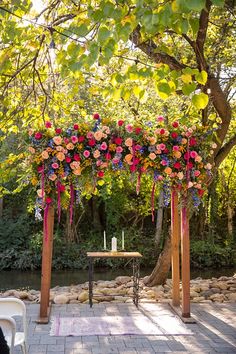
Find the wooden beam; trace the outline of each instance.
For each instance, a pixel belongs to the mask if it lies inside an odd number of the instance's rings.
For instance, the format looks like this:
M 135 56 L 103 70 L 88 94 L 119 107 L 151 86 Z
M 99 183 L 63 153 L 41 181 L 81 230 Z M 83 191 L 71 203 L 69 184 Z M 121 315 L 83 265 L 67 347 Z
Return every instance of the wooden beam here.
M 179 252 L 180 230 L 180 220 L 178 208 L 178 193 L 174 190 L 172 190 L 171 195 L 171 251 L 172 273 L 172 305 L 175 306 L 180 306 L 180 291 L 179 287 L 180 281 L 180 272 L 179 267 L 180 269 L 179 258 Z
M 45 211 L 45 217 L 46 219 L 44 223 L 43 241 L 42 258 L 41 282 L 41 290 L 40 309 L 40 313 L 39 318 L 37 322 L 40 323 L 49 323 L 49 317 L 50 312 L 49 303 L 50 296 L 51 276 L 52 255 L 53 245 L 53 239 L 54 217 L 54 208 L 51 206 L 49 206 L 48 211 Z
M 190 252 L 189 229 L 189 215 L 187 207 L 187 198 L 183 198 L 183 204 L 181 210 L 181 253 L 182 287 L 182 317 L 186 318 L 190 317 Z

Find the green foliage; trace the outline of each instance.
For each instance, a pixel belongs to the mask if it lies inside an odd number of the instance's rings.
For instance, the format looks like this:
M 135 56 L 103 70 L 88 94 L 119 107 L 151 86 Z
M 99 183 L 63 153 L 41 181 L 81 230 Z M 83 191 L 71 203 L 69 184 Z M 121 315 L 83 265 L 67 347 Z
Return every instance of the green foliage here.
M 200 240 L 201 241 L 192 241 L 190 250 L 191 258 L 190 257 L 191 262 L 191 266 L 198 268 L 213 268 L 228 267 L 233 266 L 235 261 L 234 256 L 234 251 L 231 247 L 227 247 Z

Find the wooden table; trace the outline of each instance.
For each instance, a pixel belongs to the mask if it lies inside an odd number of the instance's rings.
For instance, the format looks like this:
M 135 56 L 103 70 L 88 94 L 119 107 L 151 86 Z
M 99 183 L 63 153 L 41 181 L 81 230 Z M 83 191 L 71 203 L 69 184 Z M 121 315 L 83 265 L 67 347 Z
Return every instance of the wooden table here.
M 89 260 L 89 303 L 91 308 L 93 304 L 93 278 L 94 269 L 93 260 L 96 258 L 112 258 L 114 259 L 119 258 L 130 259 L 132 260 L 133 270 L 133 300 L 134 304 L 138 307 L 139 293 L 139 275 L 140 263 L 140 259 L 142 256 L 140 253 L 136 252 L 116 252 L 110 251 L 112 252 L 87 252 L 87 256 Z M 112 296 L 111 294 L 108 296 Z

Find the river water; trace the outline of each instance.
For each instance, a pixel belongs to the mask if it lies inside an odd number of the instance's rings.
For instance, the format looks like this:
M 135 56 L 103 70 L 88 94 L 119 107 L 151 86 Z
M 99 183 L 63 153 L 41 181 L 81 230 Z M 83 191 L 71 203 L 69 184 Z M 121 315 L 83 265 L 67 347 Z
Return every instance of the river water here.
M 9 271 L 0 271 L 0 291 L 8 289 L 33 289 L 38 290 L 40 289 L 41 273 L 40 271 L 18 271 L 13 270 Z M 64 270 L 60 271 L 52 271 L 51 287 L 58 286 L 64 286 L 80 284 L 88 281 L 88 270 Z M 191 279 L 195 279 L 197 277 L 201 277 L 205 279 L 213 277 L 228 276 L 233 276 L 236 272 L 236 268 L 223 268 L 215 270 L 216 269 L 206 270 L 191 270 Z M 118 276 L 123 275 L 131 275 L 132 273 L 131 268 L 125 268 L 121 269 L 117 269 L 113 270 L 109 269 L 95 269 L 94 276 L 94 280 L 110 280 L 114 279 Z M 152 269 L 140 269 L 140 276 L 143 277 L 151 273 Z M 171 274 L 169 276 L 171 279 Z

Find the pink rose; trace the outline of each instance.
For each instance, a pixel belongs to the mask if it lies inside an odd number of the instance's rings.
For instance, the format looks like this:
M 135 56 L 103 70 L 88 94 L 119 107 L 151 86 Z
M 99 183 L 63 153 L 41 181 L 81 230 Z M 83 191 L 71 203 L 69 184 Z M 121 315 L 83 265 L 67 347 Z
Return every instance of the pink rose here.
M 179 151 L 179 146 L 175 146 L 177 145 L 173 146 L 173 151 Z
M 164 117 L 162 116 L 158 116 L 157 119 L 158 122 L 164 122 Z
M 88 158 L 90 155 L 90 151 L 86 150 L 83 152 L 83 156 L 86 158 Z
M 161 163 L 162 166 L 166 166 L 167 164 L 168 163 L 164 160 L 162 160 Z
M 194 159 L 196 158 L 198 154 L 197 153 L 196 151 L 191 151 L 190 153 L 190 157 Z
M 65 137 L 64 140 L 65 144 L 68 144 L 69 143 L 69 139 Z
M 78 139 L 79 144 L 80 143 L 84 141 L 85 139 L 85 137 L 83 136 L 79 136 Z
M 129 124 L 125 126 L 126 131 L 130 133 L 133 131 L 133 126 L 130 124 Z
M 159 143 L 159 147 L 161 150 L 165 150 L 166 149 L 166 145 L 162 143 L 160 145 Z
M 91 132 L 86 133 L 88 134 L 86 135 L 88 139 L 89 139 L 93 138 L 94 134 L 94 133 L 90 131 Z
M 116 149 L 117 154 L 118 153 L 121 153 L 123 150 L 124 149 L 120 146 L 119 145 Z
M 92 147 L 95 146 L 96 142 L 96 140 L 95 139 L 91 139 L 88 141 L 88 145 Z
M 107 143 L 105 142 L 103 142 L 100 147 L 100 149 L 104 151 L 107 150 Z
M 199 170 L 195 170 L 194 172 L 194 176 L 197 177 L 200 175 L 200 171 Z
M 74 154 L 73 159 L 76 161 L 80 161 L 80 158 L 79 154 Z
M 77 136 L 71 136 L 71 140 L 73 144 L 75 144 L 79 141 L 78 140 Z
M 59 168 L 59 164 L 57 163 L 53 163 L 52 166 L 53 169 L 58 169 Z
M 111 154 L 110 153 L 106 153 L 105 156 L 106 160 L 110 160 L 111 158 Z
M 71 158 L 68 156 L 67 155 L 65 159 L 67 163 L 70 163 L 71 162 Z

